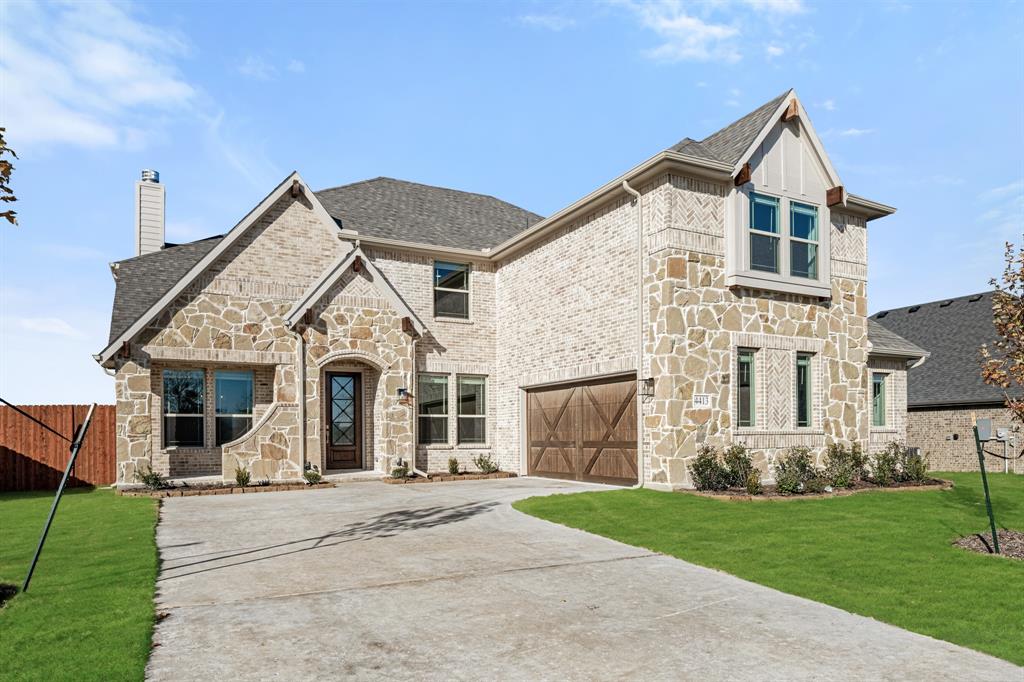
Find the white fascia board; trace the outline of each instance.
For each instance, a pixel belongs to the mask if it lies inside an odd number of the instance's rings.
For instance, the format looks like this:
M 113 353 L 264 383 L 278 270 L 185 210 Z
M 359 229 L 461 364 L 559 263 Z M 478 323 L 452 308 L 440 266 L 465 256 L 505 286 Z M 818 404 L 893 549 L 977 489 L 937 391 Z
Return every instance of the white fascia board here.
M 857 195 L 848 194 L 846 208 L 863 215 L 869 220 L 872 220 L 894 214 L 898 210 L 894 207 L 890 206 L 861 197 Z
M 269 194 L 226 234 L 222 240 L 205 256 L 198 262 L 169 290 L 125 331 L 103 350 L 98 356 L 101 365 L 106 365 L 125 341 L 129 341 L 140 332 L 191 283 L 214 262 L 272 207 L 286 192 L 290 191 L 293 181 L 297 181 L 312 204 L 314 213 L 327 225 L 337 229 L 337 224 L 329 215 L 303 180 L 297 171 L 293 171 Z

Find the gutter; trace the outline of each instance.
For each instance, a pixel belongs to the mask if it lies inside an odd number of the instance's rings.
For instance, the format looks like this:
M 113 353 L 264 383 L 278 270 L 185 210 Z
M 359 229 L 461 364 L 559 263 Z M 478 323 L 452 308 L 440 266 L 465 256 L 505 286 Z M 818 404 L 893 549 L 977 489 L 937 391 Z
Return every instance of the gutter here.
M 637 463 L 638 481 L 634 488 L 643 488 L 645 480 L 643 449 L 644 436 L 643 425 L 643 403 L 640 394 L 640 386 L 643 381 L 644 325 L 643 312 L 644 308 L 643 275 L 644 256 L 643 249 L 643 216 L 642 197 L 641 193 L 629 185 L 628 180 L 622 179 L 621 188 L 634 197 L 633 201 L 637 207 L 637 255 L 636 274 L 637 282 L 637 345 L 636 368 L 637 406 Z

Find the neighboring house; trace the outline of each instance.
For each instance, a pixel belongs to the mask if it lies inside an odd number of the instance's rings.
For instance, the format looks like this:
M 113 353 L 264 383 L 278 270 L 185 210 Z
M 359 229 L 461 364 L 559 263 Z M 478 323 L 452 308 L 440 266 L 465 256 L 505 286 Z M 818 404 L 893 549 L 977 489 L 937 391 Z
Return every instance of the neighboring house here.
M 923 354 L 887 335 L 876 343 L 867 319 L 867 223 L 895 210 L 846 192 L 793 90 L 699 142 L 686 138 L 546 219 L 488 196 L 381 178 L 314 192 L 293 172 L 224 236 L 177 246 L 163 244 L 163 187 L 154 176 L 137 183 L 138 256 L 112 265 L 117 284 L 108 346 L 96 358 L 116 376 L 119 478 L 128 484 L 149 467 L 173 477 L 210 474 L 233 478 L 236 467 L 249 468 L 254 478 L 291 479 L 311 465 L 327 473 L 356 470 L 389 471 L 400 460 L 428 472 L 445 469 L 451 456 L 470 469 L 475 455 L 488 454 L 504 469 L 526 474 L 670 488 L 690 485 L 686 464 L 701 443 L 746 443 L 766 478 L 773 458 L 793 446 L 805 445 L 818 454 L 833 441 L 865 446 L 902 436 L 905 365 Z M 873 367 L 883 372 L 883 403 L 872 397 Z M 872 411 L 882 414 L 878 436 L 872 426 Z
M 992 419 L 994 428 L 1008 429 L 1016 443 L 1004 453 L 1002 443 L 989 443 L 986 448 L 1001 455 L 1018 453 L 1024 445 L 1024 436 L 1006 408 L 1002 389 L 985 384 L 981 376 L 981 346 L 997 341 L 992 306 L 994 291 L 877 312 L 870 322 L 881 325 L 929 351 L 930 357 L 922 366 L 913 368 L 908 375 L 908 405 L 906 435 L 908 444 L 922 448 L 932 470 L 978 471 L 978 463 L 973 434 L 973 416 Z M 1008 463 L 994 456 L 986 459 L 987 470 L 1024 472 L 1024 460 L 1016 459 Z

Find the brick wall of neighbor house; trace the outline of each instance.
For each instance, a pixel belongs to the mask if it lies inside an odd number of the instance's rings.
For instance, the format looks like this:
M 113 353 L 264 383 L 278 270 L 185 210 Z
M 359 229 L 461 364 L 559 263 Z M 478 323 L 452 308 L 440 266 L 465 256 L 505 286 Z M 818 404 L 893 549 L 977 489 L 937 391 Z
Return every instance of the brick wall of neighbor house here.
M 470 264 L 470 318 L 464 321 L 434 317 L 433 269 L 435 258 L 426 255 L 367 247 L 366 253 L 395 287 L 409 306 L 426 325 L 427 331 L 416 343 L 416 371 L 420 373 L 441 374 L 448 376 L 450 414 L 448 421 L 448 443 L 416 447 L 416 467 L 431 472 L 446 471 L 448 458 L 455 457 L 463 468 L 473 470 L 472 460 L 477 454 L 493 452 L 496 414 L 495 403 L 496 380 L 495 371 L 496 317 L 495 310 L 495 267 L 491 262 L 449 257 L 437 259 Z M 485 431 L 488 443 L 484 446 L 457 444 L 456 381 L 459 374 L 487 376 L 485 403 L 487 414 Z M 414 381 L 408 388 L 416 395 L 417 389 Z
M 807 446 L 819 458 L 828 442 L 868 443 L 867 371 L 866 226 L 863 220 L 835 211 L 831 212 L 832 301 L 789 294 L 726 288 L 724 235 L 726 186 L 673 175 L 664 224 L 650 239 L 646 284 L 650 308 L 646 349 L 655 383 L 654 407 L 644 419 L 653 445 L 650 452 L 650 481 L 671 486 L 690 486 L 687 464 L 703 441 L 723 447 L 735 442 L 748 445 L 762 474 L 770 477 L 772 461 L 793 445 Z M 757 427 L 740 429 L 734 425 L 736 351 L 740 348 L 755 348 Z M 795 427 L 794 379 L 796 352 L 812 352 L 812 427 Z M 711 409 L 693 409 L 692 400 L 695 393 L 711 395 Z
M 982 406 L 978 407 L 936 408 L 911 408 L 907 414 L 907 445 L 921 448 L 923 454 L 927 457 L 929 469 L 935 471 L 978 471 L 978 461 L 973 436 L 972 412 L 979 418 L 992 419 L 993 428 L 1015 429 L 1016 453 L 1024 447 L 1024 432 L 1012 420 L 1008 410 L 1001 406 Z M 1004 472 L 1004 461 L 995 457 L 986 457 L 986 471 Z M 1024 458 L 1009 461 L 1008 471 L 1024 475 Z M 987 451 L 1003 455 L 1003 444 L 996 442 L 991 442 L 985 445 Z M 1008 447 L 1006 455 L 1011 456 L 1015 452 Z
M 522 387 L 581 379 L 616 373 L 635 374 L 637 334 L 636 243 L 636 209 L 627 197 L 620 196 L 501 262 L 497 275 L 497 388 L 494 392 L 497 409 L 496 450 L 501 468 L 520 470 L 522 418 Z M 653 183 L 642 190 L 648 196 L 660 185 Z
M 885 405 L 886 411 L 884 427 L 870 426 L 869 453 L 876 453 L 885 448 L 891 441 L 907 444 L 907 425 L 906 421 L 907 405 L 907 364 L 905 360 L 871 356 L 868 361 L 869 379 L 872 373 L 879 372 L 887 374 L 885 390 Z M 869 413 L 871 409 L 870 400 L 870 387 L 867 398 Z

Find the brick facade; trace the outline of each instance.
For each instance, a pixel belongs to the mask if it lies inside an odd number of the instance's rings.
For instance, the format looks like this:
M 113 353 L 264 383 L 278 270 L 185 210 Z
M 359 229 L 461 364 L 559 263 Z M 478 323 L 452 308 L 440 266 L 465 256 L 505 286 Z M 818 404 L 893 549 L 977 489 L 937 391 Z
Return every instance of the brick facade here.
M 997 454 L 1011 456 L 1022 449 L 1024 434 L 1012 420 L 1009 412 L 1004 406 L 979 406 L 975 407 L 963 407 L 911 408 L 906 415 L 906 438 L 908 445 L 921 448 L 928 461 L 929 469 L 937 471 L 978 471 L 978 462 L 974 440 L 972 415 L 993 420 L 993 429 L 1004 428 L 1011 430 L 1015 440 L 1015 448 L 1008 448 L 1004 452 L 1002 443 L 992 442 L 986 444 L 986 450 Z M 994 473 L 1006 470 L 1024 475 L 1024 459 L 1015 459 L 1006 464 L 1001 459 L 986 456 L 986 469 Z

